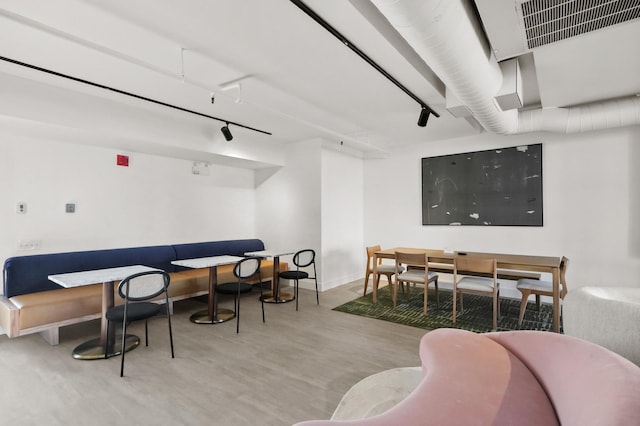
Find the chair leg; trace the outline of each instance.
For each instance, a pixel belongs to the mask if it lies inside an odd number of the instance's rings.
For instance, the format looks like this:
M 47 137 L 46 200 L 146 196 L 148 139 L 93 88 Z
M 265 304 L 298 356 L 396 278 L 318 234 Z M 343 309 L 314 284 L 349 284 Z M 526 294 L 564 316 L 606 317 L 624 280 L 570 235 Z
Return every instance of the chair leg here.
M 294 282 L 294 297 L 296 301 L 296 311 L 298 311 L 299 290 L 299 280 L 296 279 Z
M 316 291 L 317 306 L 318 304 L 319 306 L 319 293 L 318 286 L 317 277 L 314 276 Z
M 171 352 L 171 357 L 174 358 L 175 358 L 174 353 L 174 349 L 172 333 L 171 318 L 171 316 L 168 311 L 167 313 L 168 323 L 170 340 Z
M 372 271 L 371 271 L 367 268 L 365 275 L 364 285 L 364 289 L 363 296 L 365 296 L 367 291 L 368 286 L 368 282 L 370 277 L 372 273 Z
M 536 308 L 539 312 L 540 310 L 540 304 L 541 300 L 540 299 L 540 295 L 538 294 L 535 295 L 536 303 Z
M 149 347 L 148 346 L 148 320 L 145 320 L 145 346 Z
M 438 308 L 439 306 L 439 296 L 438 281 L 438 277 L 436 277 L 434 282 L 436 298 L 436 304 Z
M 122 332 L 121 353 L 121 362 L 120 377 L 123 377 L 124 367 L 125 354 L 126 352 L 125 347 L 126 332 L 127 326 L 126 319 L 122 324 Z
M 237 325 L 236 329 L 237 335 L 239 332 L 239 327 L 240 307 L 240 297 L 237 295 L 234 302 L 236 313 L 236 320 L 237 318 L 236 325 Z
M 528 296 L 529 297 L 531 293 L 529 290 L 523 289 L 524 290 L 520 290 L 522 294 L 522 296 L 519 315 L 518 325 L 521 326 L 526 308 L 528 300 Z
M 458 294 L 454 284 L 453 293 L 453 298 L 452 317 L 452 321 L 454 325 L 456 323 L 457 309 L 457 292 Z
M 427 282 L 424 289 L 423 296 L 424 300 L 423 301 L 423 313 L 426 317 L 427 313 L 428 295 L 428 282 Z
M 402 282 L 400 281 L 396 278 L 395 283 L 391 284 L 390 290 L 392 299 L 392 305 L 395 310 L 397 303 L 397 294 L 398 286 L 402 285 Z
M 403 294 L 405 294 L 405 286 L 404 282 L 398 282 L 398 283 Z M 389 280 L 389 285 L 391 285 L 393 275 L 396 275 L 394 274 L 388 274 L 390 275 L 386 275 L 387 277 L 388 282 Z
M 493 324 L 492 331 L 496 331 L 497 327 L 497 314 L 498 304 L 497 293 L 494 293 L 493 298 Z

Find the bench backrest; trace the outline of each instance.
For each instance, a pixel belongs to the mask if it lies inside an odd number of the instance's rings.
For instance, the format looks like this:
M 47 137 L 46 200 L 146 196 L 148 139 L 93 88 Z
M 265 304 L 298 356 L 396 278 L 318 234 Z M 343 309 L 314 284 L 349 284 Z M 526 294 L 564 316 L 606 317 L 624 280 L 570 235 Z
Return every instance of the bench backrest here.
M 223 255 L 231 255 L 242 256 L 245 252 L 263 250 L 265 245 L 258 239 L 231 240 L 183 244 L 71 252 L 10 257 L 4 261 L 3 282 L 4 296 L 8 298 L 14 296 L 62 288 L 48 279 L 48 275 L 133 265 L 139 264 L 161 269 L 167 272 L 172 272 L 183 269 L 170 264 L 174 260 Z
M 171 261 L 175 260 L 175 252 L 172 247 L 168 246 L 156 246 L 59 253 L 12 257 L 5 260 L 3 274 L 4 296 L 8 297 L 61 288 L 60 286 L 48 280 L 48 275 L 140 264 L 168 271 L 172 270 Z
M 183 244 L 173 245 L 176 257 L 179 260 L 224 255 L 243 256 L 245 252 L 264 250 L 264 243 L 259 239 L 241 239 L 239 240 L 232 240 L 207 242 Z M 178 267 L 177 270 L 181 270 L 185 268 Z

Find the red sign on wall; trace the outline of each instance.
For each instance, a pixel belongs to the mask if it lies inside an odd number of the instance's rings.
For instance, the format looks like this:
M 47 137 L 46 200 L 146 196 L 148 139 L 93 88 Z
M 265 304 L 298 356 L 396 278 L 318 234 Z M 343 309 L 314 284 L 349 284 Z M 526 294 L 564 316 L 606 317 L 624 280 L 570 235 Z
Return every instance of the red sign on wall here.
M 117 155 L 117 165 L 119 166 L 123 166 L 128 167 L 129 163 L 129 157 L 124 155 Z

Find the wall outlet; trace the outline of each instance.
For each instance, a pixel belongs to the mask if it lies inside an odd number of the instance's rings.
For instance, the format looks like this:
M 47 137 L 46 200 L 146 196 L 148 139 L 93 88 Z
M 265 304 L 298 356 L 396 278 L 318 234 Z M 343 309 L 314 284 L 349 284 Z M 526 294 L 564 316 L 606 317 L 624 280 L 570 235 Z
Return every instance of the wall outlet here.
M 30 239 L 28 240 L 19 240 L 17 244 L 17 250 L 20 251 L 27 251 L 38 250 L 41 248 L 42 244 L 42 240 L 38 239 Z

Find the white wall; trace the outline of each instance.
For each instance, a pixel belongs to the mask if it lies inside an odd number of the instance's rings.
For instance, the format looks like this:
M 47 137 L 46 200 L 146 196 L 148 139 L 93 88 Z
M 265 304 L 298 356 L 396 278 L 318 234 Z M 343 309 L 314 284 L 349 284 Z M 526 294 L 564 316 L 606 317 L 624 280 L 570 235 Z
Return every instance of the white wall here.
M 53 141 L 2 138 L 0 142 L 0 224 L 0 258 L 41 253 L 243 238 L 255 238 L 254 171 L 211 165 L 209 176 L 198 176 L 191 173 L 193 163 L 189 161 Z M 33 251 L 17 251 L 18 240 L 41 240 L 41 248 Z M 116 166 L 117 153 L 129 155 L 129 167 Z M 27 214 L 16 214 L 17 202 L 27 202 Z M 76 203 L 76 214 L 65 213 L 65 203 Z
M 327 290 L 363 276 L 364 261 L 362 209 L 363 205 L 363 160 L 346 154 L 322 148 L 322 140 L 312 140 L 288 145 L 286 155 L 286 164 L 284 168 L 256 171 L 256 222 L 257 236 L 263 240 L 268 247 L 293 249 L 312 248 L 318 253 L 316 259 L 320 290 Z M 312 282 L 306 281 L 300 283 L 301 287 L 312 288 Z M 282 258 L 291 262 L 291 256 Z
M 319 255 L 321 247 L 321 201 L 320 197 L 321 187 L 321 142 L 317 140 L 288 144 L 285 154 L 285 167 L 256 171 L 256 207 L 253 213 L 256 217 L 256 237 L 263 240 L 267 249 L 288 249 L 295 250 L 313 248 Z M 322 262 L 318 254 L 316 261 L 320 274 Z M 291 256 L 281 258 L 291 264 Z
M 365 258 L 363 240 L 363 160 L 336 151 L 324 149 L 322 153 L 322 180 L 321 197 L 322 215 L 322 286 L 324 290 L 335 287 L 362 277 L 364 273 Z
M 640 181 L 637 166 L 640 162 L 640 128 L 636 127 L 607 131 L 569 135 L 533 134 L 506 137 L 488 134 L 434 144 L 414 145 L 394 153 L 388 159 L 366 161 L 365 166 L 364 213 L 365 245 L 381 244 L 383 248 L 407 246 L 510 253 L 567 256 L 571 261 L 567 277 L 569 287 L 592 285 L 617 285 L 640 286 L 640 251 L 638 218 L 640 214 Z M 431 156 L 537 143 L 543 144 L 544 227 L 425 226 L 421 225 L 421 158 Z
M 442 143 L 410 146 L 393 153 L 388 159 L 365 161 L 323 148 L 320 140 L 306 141 L 287 146 L 285 167 L 256 171 L 211 165 L 209 176 L 194 176 L 188 161 L 62 142 L 11 138 L 0 139 L 0 260 L 11 256 L 66 251 L 256 237 L 264 240 L 267 247 L 313 248 L 320 254 L 318 264 L 323 290 L 364 276 L 365 245 L 433 247 L 449 247 L 455 249 L 567 256 L 572 260 L 568 276 L 569 286 L 600 285 L 640 285 L 640 189 L 640 131 L 637 127 L 567 136 L 544 134 L 505 137 L 488 134 Z M 421 225 L 421 157 L 534 143 L 543 142 L 544 227 L 454 227 Z M 18 240 L 40 240 L 41 248 L 31 251 L 17 251 Z M 129 168 L 115 166 L 117 153 L 130 155 Z M 27 215 L 16 214 L 17 202 L 27 202 Z M 76 214 L 64 213 L 64 204 L 70 202 L 76 203 Z

